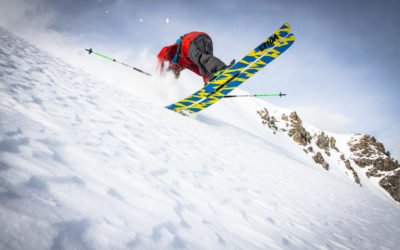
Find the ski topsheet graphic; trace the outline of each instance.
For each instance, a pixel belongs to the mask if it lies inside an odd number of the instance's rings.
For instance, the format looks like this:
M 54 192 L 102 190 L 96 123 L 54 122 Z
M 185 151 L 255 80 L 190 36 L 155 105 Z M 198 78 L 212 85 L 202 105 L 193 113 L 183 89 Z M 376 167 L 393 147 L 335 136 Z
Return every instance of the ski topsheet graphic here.
M 194 104 L 185 108 L 188 112 L 192 113 L 196 113 L 208 107 L 218 101 L 256 73 L 275 59 L 290 47 L 294 42 L 295 38 L 293 34 L 290 34 L 287 38 L 282 41 L 276 46 L 255 62 L 248 67 L 245 71 L 240 74 L 224 84 L 222 84 L 220 88 Z
M 192 113 L 196 113 L 206 108 L 220 99 L 253 75 L 281 54 L 294 43 L 294 34 L 289 34 L 290 30 L 290 25 L 286 22 L 283 26 L 235 64 L 226 70 L 219 76 L 204 87 L 198 91 L 184 99 L 168 106 L 166 108 L 176 111 L 183 111 Z

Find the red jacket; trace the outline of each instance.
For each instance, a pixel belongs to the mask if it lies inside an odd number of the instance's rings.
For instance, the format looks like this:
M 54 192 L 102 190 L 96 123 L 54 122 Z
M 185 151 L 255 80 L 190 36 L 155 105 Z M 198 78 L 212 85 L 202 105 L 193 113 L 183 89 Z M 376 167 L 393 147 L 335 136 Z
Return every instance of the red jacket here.
M 158 61 L 158 68 L 162 73 L 164 66 L 164 61 L 169 61 L 169 67 L 176 69 L 180 71 L 184 70 L 186 68 L 199 75 L 203 77 L 204 83 L 207 83 L 209 79 L 205 76 L 200 73 L 198 66 L 193 63 L 189 58 L 189 45 L 197 36 L 202 35 L 209 35 L 203 32 L 191 32 L 183 36 L 180 53 L 178 56 L 178 61 L 175 63 L 171 63 L 171 59 L 172 60 L 177 50 L 179 43 L 176 43 L 172 45 L 162 48 L 157 57 Z

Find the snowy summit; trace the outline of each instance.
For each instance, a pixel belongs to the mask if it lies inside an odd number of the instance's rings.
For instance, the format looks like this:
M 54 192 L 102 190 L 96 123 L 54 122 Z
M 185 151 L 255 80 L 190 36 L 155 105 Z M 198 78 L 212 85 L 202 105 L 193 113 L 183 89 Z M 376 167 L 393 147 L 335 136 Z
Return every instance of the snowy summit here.
M 152 78 L 147 86 L 131 71 L 132 78 L 126 80 L 130 88 L 123 89 L 113 83 L 103 82 L 71 66 L 0 28 L 0 218 L 0 249 L 397 249 L 400 244 L 400 205 L 395 200 L 399 190 L 390 179 L 398 173 L 397 163 L 376 140 L 360 135 L 339 135 L 320 130 L 301 120 L 294 111 L 279 108 L 259 99 L 233 98 L 221 101 L 194 117 L 184 117 L 163 107 L 180 98 L 167 91 L 161 94 L 151 82 L 161 80 Z M 138 91 L 146 91 L 147 96 L 138 96 Z

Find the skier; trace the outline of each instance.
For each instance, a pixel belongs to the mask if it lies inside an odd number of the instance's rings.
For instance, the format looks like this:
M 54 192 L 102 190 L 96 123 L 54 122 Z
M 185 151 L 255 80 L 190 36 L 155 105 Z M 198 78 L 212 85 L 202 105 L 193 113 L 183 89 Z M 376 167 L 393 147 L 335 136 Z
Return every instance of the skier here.
M 188 69 L 203 77 L 204 84 L 206 85 L 208 81 L 213 79 L 222 73 L 228 66 L 218 58 L 213 56 L 213 46 L 212 41 L 209 35 L 203 32 L 191 32 L 182 36 L 172 45 L 162 48 L 157 57 L 158 59 L 158 68 L 161 74 L 164 72 L 164 61 L 168 61 L 169 65 L 166 71 L 172 71 L 177 79 L 179 78 L 181 70 Z

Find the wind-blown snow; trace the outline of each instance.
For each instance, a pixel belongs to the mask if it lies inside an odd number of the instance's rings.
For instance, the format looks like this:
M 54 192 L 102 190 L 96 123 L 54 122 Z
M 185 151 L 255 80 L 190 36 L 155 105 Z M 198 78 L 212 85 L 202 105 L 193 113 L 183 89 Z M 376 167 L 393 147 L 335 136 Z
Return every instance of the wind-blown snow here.
M 146 96 L 138 96 L 135 90 L 145 88 L 133 71 L 127 88 L 116 87 L 113 83 L 101 82 L 0 29 L 0 162 L 0 249 L 7 249 L 286 249 L 394 249 L 400 245 L 400 208 L 386 196 L 358 186 L 347 176 L 333 175 L 316 165 L 301 149 L 282 134 L 273 135 L 261 125 L 255 110 L 259 105 L 270 105 L 264 102 L 248 100 L 223 100 L 193 118 L 185 117 L 163 108 L 162 95 L 158 84 L 147 84 Z

